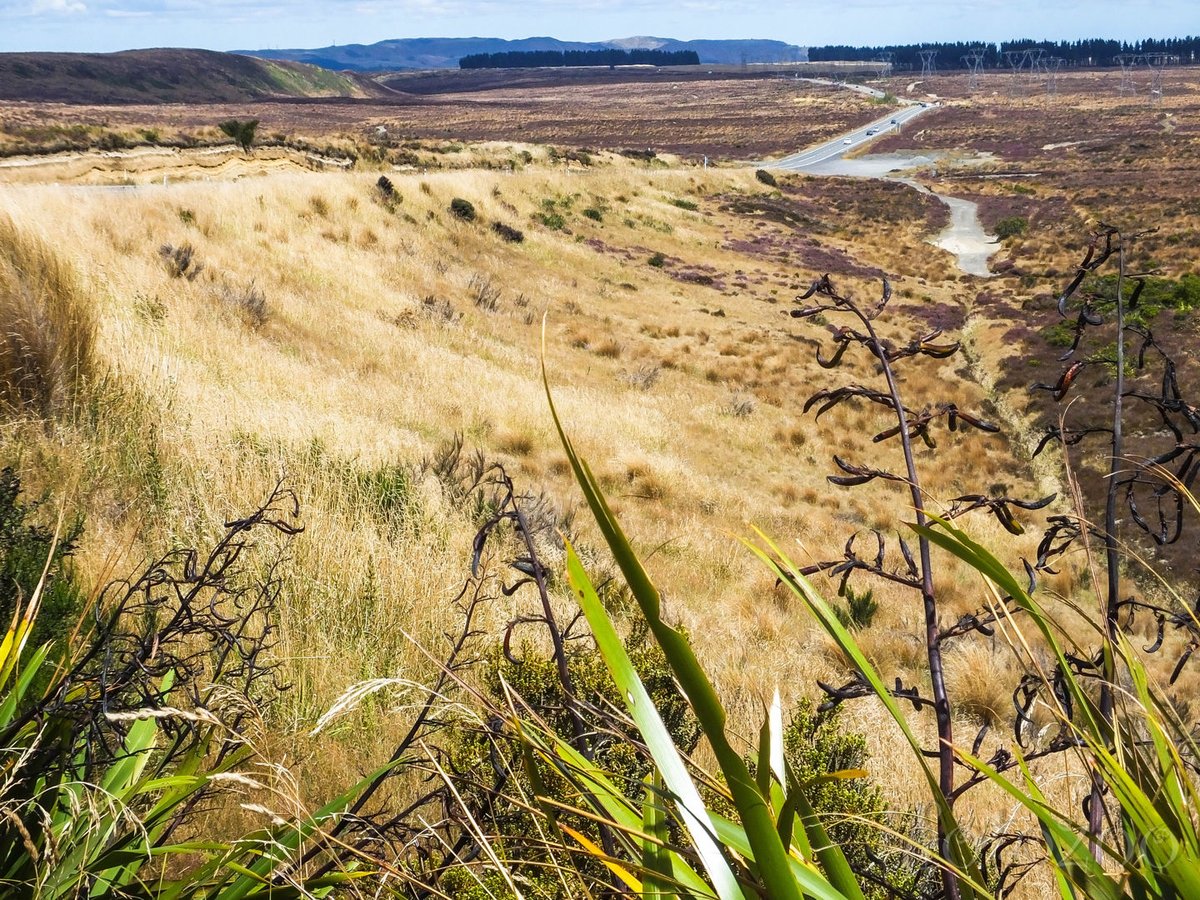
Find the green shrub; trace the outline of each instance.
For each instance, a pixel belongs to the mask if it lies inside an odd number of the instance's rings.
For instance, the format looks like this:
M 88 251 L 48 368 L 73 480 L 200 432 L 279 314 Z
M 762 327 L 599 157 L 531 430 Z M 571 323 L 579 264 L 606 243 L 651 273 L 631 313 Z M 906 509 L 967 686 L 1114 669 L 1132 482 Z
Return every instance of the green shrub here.
M 1150 276 L 1140 279 L 1144 284 L 1136 307 L 1127 310 L 1127 317 L 1131 324 L 1142 326 L 1149 324 L 1163 309 L 1173 309 L 1178 316 L 1183 317 L 1200 307 L 1200 273 L 1185 273 L 1176 279 Z M 1106 312 L 1112 309 L 1116 301 L 1117 279 L 1116 275 L 1090 276 L 1081 288 L 1096 297 L 1098 308 Z M 1125 299 L 1130 300 L 1133 287 L 1131 282 L 1125 281 Z
M 671 201 L 674 206 L 689 211 L 697 211 L 699 207 L 696 202 L 682 198 L 676 198 Z
M 995 228 L 995 233 L 999 239 L 1005 239 L 1021 235 L 1027 230 L 1028 222 L 1025 218 L 1018 216 L 1011 216 L 1002 219 L 998 222 Z
M 566 222 L 562 215 L 556 212 L 543 212 L 534 214 L 534 220 L 540 223 L 551 230 L 558 231 L 564 230 L 566 226 Z
M 567 665 L 574 690 L 573 698 L 566 695 L 555 660 L 528 645 L 515 648 L 511 658 L 497 646 L 474 673 L 482 680 L 486 706 L 499 710 L 508 708 L 510 695 L 517 698 L 530 717 L 563 742 L 578 744 L 570 703 L 584 711 L 593 761 L 616 784 L 640 798 L 643 780 L 651 774 L 652 763 L 638 742 L 627 739 L 613 711 L 625 706 L 601 655 L 591 645 L 567 647 Z M 544 799 L 570 806 L 578 801 L 577 789 L 540 762 L 531 774 L 529 758 L 523 758 L 519 736 L 510 730 L 459 723 L 457 740 L 447 749 L 450 770 L 471 775 L 455 783 L 466 808 L 485 820 L 493 851 L 503 858 L 516 881 L 535 880 L 544 872 L 545 849 L 529 843 L 540 827 L 536 813 L 518 798 L 535 796 L 531 775 L 535 773 Z M 630 655 L 636 662 L 646 688 L 674 741 L 686 753 L 696 749 L 701 731 L 688 703 L 680 693 L 664 655 L 643 627 L 625 637 Z M 585 856 L 573 856 L 567 882 L 599 884 L 610 878 L 604 867 Z M 451 896 L 477 896 L 459 890 L 479 890 L 472 876 L 465 872 L 446 872 L 450 879 L 438 885 Z M 579 895 L 562 883 L 547 880 L 535 896 L 568 900 Z M 586 833 L 592 824 L 565 811 L 561 821 Z M 505 889 L 495 894 L 496 898 L 512 896 Z
M 603 221 L 603 212 L 599 209 L 594 207 L 590 207 L 583 210 L 583 215 L 588 218 L 598 222 Z
M 219 130 L 232 139 L 244 152 L 249 153 L 256 136 L 259 120 L 255 119 L 246 120 L 229 119 L 218 123 Z
M 846 607 L 834 607 L 835 613 L 844 626 L 857 629 L 866 628 L 870 626 L 878 609 L 878 603 L 873 598 L 873 589 L 868 588 L 861 594 L 857 593 L 852 586 L 847 585 L 844 595 Z
M 783 729 L 784 757 L 801 783 L 811 784 L 807 798 L 817 813 L 825 820 L 830 837 L 841 847 L 853 871 L 859 876 L 868 898 L 876 900 L 898 896 L 929 896 L 915 891 L 921 880 L 918 870 L 902 862 L 907 856 L 903 839 L 889 839 L 888 829 L 895 830 L 898 823 L 888 816 L 887 806 L 875 779 L 869 777 L 823 778 L 831 773 L 861 771 L 869 773 L 870 758 L 864 735 L 845 730 L 840 720 L 840 706 L 821 711 L 806 697 L 793 709 L 791 722 Z M 927 887 L 935 887 L 936 877 Z
M 111 151 L 125 149 L 130 146 L 130 142 L 123 134 L 116 132 L 106 132 L 100 136 L 97 142 L 97 148 L 104 151 Z
M 1070 322 L 1058 322 L 1043 329 L 1041 333 L 1044 338 L 1051 346 L 1064 348 L 1071 346 L 1074 341 L 1074 325 Z
M 664 268 L 666 261 L 666 256 L 660 252 L 654 252 L 648 260 L 648 265 L 657 268 Z
M 764 169 L 759 169 L 755 171 L 755 176 L 758 181 L 763 184 L 773 188 L 778 186 L 777 181 L 772 173 Z
M 451 199 L 450 210 L 453 215 L 460 220 L 470 222 L 475 220 L 477 215 L 475 208 L 472 203 L 462 198 L 455 198 Z
M 81 615 L 86 597 L 70 576 L 69 561 L 82 531 L 82 521 L 76 518 L 59 536 L 48 524 L 33 524 L 42 503 L 22 501 L 22 486 L 12 467 L 5 467 L 0 473 L 0 622 L 7 626 L 20 605 L 32 596 L 45 569 L 47 574 L 42 594 L 42 613 L 38 618 L 30 639 L 31 646 L 39 646 L 49 640 L 61 640 L 70 634 Z

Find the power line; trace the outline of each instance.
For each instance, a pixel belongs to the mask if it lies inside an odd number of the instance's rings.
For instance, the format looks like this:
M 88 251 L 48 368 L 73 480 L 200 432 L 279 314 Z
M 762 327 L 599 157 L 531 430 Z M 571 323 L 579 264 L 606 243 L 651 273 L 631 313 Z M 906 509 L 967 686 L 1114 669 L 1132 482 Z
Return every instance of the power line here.
M 936 73 L 936 64 L 937 50 L 924 49 L 918 51 L 922 66 L 921 77 L 933 77 Z
M 967 67 L 969 72 L 967 88 L 968 93 L 976 93 L 981 87 L 983 66 L 986 50 L 981 47 L 970 49 L 962 58 Z

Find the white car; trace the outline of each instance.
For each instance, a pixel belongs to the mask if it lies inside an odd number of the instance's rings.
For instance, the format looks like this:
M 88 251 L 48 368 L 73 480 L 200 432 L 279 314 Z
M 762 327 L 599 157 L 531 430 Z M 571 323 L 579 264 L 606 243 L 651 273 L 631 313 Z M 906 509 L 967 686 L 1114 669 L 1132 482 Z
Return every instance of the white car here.
M 847 138 L 843 140 L 843 144 L 848 145 L 852 144 L 852 140 L 851 138 Z

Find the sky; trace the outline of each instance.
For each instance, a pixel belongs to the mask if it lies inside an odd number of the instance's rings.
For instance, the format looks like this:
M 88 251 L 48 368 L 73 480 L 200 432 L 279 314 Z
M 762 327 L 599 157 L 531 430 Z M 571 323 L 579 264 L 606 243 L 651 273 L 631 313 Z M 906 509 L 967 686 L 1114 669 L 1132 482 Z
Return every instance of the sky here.
M 339 0 L 302 0 L 290 4 L 273 0 L 0 0 L 0 51 L 109 51 L 149 47 L 198 47 L 219 50 L 319 47 L 409 37 L 554 37 L 566 40 L 595 41 L 641 35 L 681 39 L 769 38 L 803 46 L 902 44 L 929 41 L 998 41 L 1015 38 L 1054 40 L 1096 37 L 1130 39 L 1200 35 L 1200 4 L 1195 0 L 995 0 L 770 0 L 723 2 L 719 0 Z

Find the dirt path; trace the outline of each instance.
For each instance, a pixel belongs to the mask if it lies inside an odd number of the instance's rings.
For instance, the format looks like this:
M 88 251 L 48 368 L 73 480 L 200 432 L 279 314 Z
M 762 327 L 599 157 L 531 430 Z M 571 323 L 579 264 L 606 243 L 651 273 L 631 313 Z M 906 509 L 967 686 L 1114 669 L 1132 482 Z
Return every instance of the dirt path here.
M 901 182 L 920 192 L 932 195 L 948 207 L 951 215 L 950 224 L 929 242 L 957 256 L 959 266 L 965 273 L 979 277 L 991 277 L 992 273 L 988 266 L 988 259 L 997 249 L 996 238 L 985 231 L 978 217 L 978 208 L 976 203 L 961 198 L 938 194 L 925 186 L 909 179 L 896 178 Z
M 980 277 L 992 277 L 988 264 L 988 259 L 996 249 L 995 238 L 986 233 L 978 217 L 976 203 L 959 198 L 933 194 L 950 208 L 952 222 L 931 242 L 957 256 L 959 267 L 968 274 Z
M 916 168 L 935 162 L 937 158 L 923 155 L 903 156 L 896 153 L 874 156 L 864 156 L 848 159 L 834 158 L 810 170 L 812 174 L 850 177 L 888 179 L 898 181 L 922 193 L 930 194 L 947 206 L 950 212 L 950 223 L 930 243 L 955 255 L 960 269 L 966 274 L 987 278 L 993 274 L 988 267 L 987 260 L 997 249 L 996 238 L 985 231 L 978 217 L 976 203 L 956 197 L 940 194 L 915 181 L 901 176 L 904 170 Z

